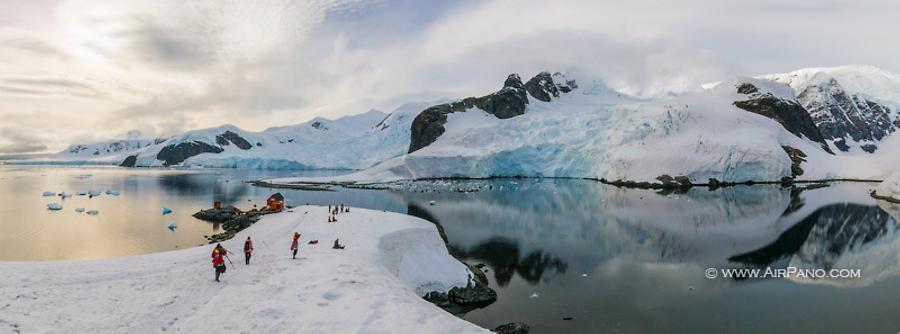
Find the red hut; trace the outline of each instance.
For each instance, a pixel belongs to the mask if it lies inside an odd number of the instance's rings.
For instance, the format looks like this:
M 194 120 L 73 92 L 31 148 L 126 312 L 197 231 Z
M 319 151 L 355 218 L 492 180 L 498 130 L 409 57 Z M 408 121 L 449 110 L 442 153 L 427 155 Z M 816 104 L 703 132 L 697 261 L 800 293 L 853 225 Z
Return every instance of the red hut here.
M 284 209 L 284 199 L 283 195 L 279 193 L 275 193 L 268 198 L 267 203 L 267 207 L 270 209 L 280 211 Z

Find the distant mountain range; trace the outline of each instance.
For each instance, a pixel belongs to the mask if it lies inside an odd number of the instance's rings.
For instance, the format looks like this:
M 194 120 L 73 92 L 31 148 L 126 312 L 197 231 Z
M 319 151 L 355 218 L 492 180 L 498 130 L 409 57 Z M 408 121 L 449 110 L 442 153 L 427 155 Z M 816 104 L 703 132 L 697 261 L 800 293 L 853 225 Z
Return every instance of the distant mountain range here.
M 583 177 L 623 181 L 659 182 L 660 177 L 680 177 L 693 183 L 716 181 L 777 180 L 784 178 L 817 178 L 884 175 L 883 165 L 900 145 L 886 144 L 900 126 L 900 75 L 868 66 L 845 66 L 830 68 L 813 68 L 752 78 L 729 78 L 700 92 L 648 100 L 632 97 L 612 90 L 599 81 L 543 72 L 524 82 L 518 75 L 509 75 L 499 91 L 479 97 L 443 101 L 408 103 L 389 113 L 371 111 L 334 120 L 317 118 L 305 123 L 251 132 L 229 125 L 187 132 L 170 138 L 121 140 L 74 145 L 59 153 L 25 163 L 108 164 L 143 167 L 218 167 L 288 169 L 367 169 L 349 178 L 379 180 L 442 177 L 539 176 L 552 177 Z M 872 160 L 871 166 L 848 173 L 849 165 Z

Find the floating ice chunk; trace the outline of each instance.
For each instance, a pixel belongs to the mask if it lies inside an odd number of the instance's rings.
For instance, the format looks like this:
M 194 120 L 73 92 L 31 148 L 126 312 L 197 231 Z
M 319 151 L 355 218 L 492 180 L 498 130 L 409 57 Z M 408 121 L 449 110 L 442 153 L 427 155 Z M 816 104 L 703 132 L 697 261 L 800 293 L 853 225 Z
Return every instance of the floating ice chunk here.
M 87 195 L 87 192 L 77 192 L 76 195 L 80 196 L 84 196 Z
M 175 230 L 178 226 L 173 222 L 169 224 L 168 224 L 167 228 L 171 230 Z
M 92 210 L 85 212 L 89 215 L 98 215 L 98 210 Z
M 63 199 L 65 199 L 72 196 L 71 194 L 64 192 L 62 192 L 58 195 Z
M 101 193 L 100 191 L 90 190 L 89 189 L 88 194 L 91 196 L 95 197 L 101 195 Z
M 581 277 L 588 277 L 588 275 L 586 274 L 582 274 Z
M 104 192 L 108 195 L 115 196 L 119 196 L 120 194 L 120 193 L 109 189 Z
M 83 208 L 77 208 L 76 207 L 75 212 L 80 213 L 86 212 L 85 211 L 85 209 Z
M 47 205 L 47 209 L 56 211 L 58 210 L 62 210 L 63 206 L 58 203 L 51 203 Z
M 533 299 L 535 298 L 539 298 L 539 297 L 538 293 L 534 292 L 528 297 Z
M 54 192 L 46 191 L 41 194 L 45 197 L 57 196 L 56 195 L 56 193 Z
M 166 207 L 163 207 L 162 210 L 162 215 L 166 215 L 172 213 L 172 210 Z
M 429 205 L 435 205 L 436 203 L 436 201 L 432 200 L 430 202 L 429 200 Z

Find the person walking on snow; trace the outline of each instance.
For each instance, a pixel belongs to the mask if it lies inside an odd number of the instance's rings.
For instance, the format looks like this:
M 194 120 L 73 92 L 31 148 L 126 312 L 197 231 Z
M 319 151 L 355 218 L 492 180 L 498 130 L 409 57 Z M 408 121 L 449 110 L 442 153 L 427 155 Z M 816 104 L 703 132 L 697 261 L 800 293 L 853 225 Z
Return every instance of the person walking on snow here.
M 296 259 L 296 257 L 299 247 L 299 242 L 300 234 L 295 232 L 293 238 L 292 244 L 291 245 L 291 249 L 293 253 L 293 255 L 292 259 Z
M 250 260 L 252 255 L 253 248 L 253 244 L 251 238 L 250 239 L 249 235 L 244 244 L 245 261 L 245 265 L 249 265 Z
M 212 263 L 214 267 L 215 271 L 215 281 L 220 282 L 219 278 L 221 274 L 225 272 L 226 269 L 224 261 L 224 249 L 220 252 L 219 245 L 213 250 L 212 257 Z

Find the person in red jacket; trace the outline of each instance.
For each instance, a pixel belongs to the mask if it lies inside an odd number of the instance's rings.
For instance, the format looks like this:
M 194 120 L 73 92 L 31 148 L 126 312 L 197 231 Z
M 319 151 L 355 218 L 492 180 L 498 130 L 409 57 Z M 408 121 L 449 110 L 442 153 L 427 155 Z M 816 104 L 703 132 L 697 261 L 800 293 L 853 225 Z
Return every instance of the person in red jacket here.
M 220 252 L 220 246 L 218 246 L 213 250 L 212 257 L 212 263 L 214 267 L 215 271 L 215 281 L 218 282 L 220 281 L 219 278 L 221 274 L 225 272 L 226 269 L 224 261 L 224 254 L 225 252 L 223 247 Z
M 249 265 L 250 260 L 252 255 L 253 248 L 253 244 L 251 238 L 250 239 L 249 235 L 244 244 L 245 261 L 245 265 Z
M 299 242 L 300 234 L 296 232 L 295 232 L 293 236 L 293 240 L 291 245 L 291 249 L 293 253 L 293 255 L 292 259 L 296 259 L 296 256 L 299 249 Z

